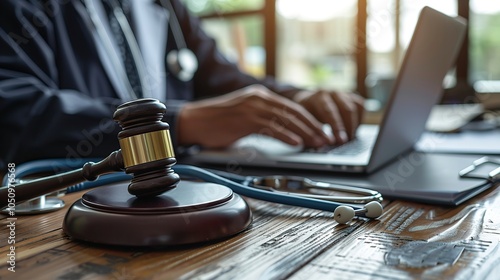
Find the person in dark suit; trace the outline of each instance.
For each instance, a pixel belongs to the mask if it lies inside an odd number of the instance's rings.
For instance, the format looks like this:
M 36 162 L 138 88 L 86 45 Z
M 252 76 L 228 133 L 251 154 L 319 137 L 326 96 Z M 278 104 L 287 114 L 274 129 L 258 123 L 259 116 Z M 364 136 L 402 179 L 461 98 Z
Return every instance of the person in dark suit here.
M 117 70 L 124 66 L 122 58 L 123 50 L 117 39 L 111 35 L 113 27 L 106 11 L 114 13 L 114 7 L 106 8 L 109 2 L 116 4 L 116 0 L 1 0 L 0 5 L 0 128 L 0 167 L 12 162 L 19 163 L 40 158 L 101 157 L 118 148 L 117 133 L 120 129 L 111 119 L 116 106 L 137 96 L 130 92 L 132 82 L 124 80 L 124 71 Z M 199 19 L 191 15 L 180 1 L 132 0 L 119 8 L 127 18 L 134 35 L 131 41 L 139 48 L 143 62 L 142 81 L 142 97 L 155 97 L 167 105 L 167 113 L 164 120 L 170 124 L 175 147 L 198 145 L 213 148 L 226 147 L 239 138 L 252 133 L 266 133 L 289 144 L 302 144 L 310 148 L 345 142 L 352 138 L 361 118 L 363 100 L 358 95 L 325 91 L 307 91 L 291 86 L 280 84 L 271 78 L 257 79 L 240 71 L 237 66 L 226 59 L 217 49 L 215 41 L 202 30 Z M 180 47 L 174 36 L 175 32 L 181 32 L 185 46 L 194 53 L 199 66 L 191 79 L 178 78 L 166 65 L 165 56 L 171 51 Z M 322 122 L 333 126 L 334 136 L 328 136 L 321 130 Z M 177 31 L 172 21 L 173 14 L 178 21 Z

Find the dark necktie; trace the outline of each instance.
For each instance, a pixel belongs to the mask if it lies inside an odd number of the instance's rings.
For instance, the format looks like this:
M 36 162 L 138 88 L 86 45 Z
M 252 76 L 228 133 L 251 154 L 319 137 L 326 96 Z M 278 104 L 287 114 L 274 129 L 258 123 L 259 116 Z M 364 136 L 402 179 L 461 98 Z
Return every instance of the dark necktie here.
M 120 24 L 113 10 L 114 6 L 116 6 L 112 4 L 123 5 L 120 7 L 115 7 L 122 10 L 127 9 L 128 11 L 128 0 L 124 0 L 120 1 L 116 0 L 102 0 L 108 17 L 111 30 L 119 49 L 119 51 L 125 67 L 126 74 L 133 91 L 138 98 L 142 98 L 143 94 L 137 66 L 133 57 L 131 49 L 129 44 L 126 39 L 123 29 Z

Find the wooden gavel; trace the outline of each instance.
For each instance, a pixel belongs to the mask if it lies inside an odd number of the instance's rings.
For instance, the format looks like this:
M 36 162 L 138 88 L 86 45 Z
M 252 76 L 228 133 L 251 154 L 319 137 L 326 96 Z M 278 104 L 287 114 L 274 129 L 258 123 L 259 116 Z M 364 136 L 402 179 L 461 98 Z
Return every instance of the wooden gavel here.
M 94 181 L 101 175 L 124 170 L 133 177 L 128 187 L 129 193 L 138 197 L 147 197 L 156 196 L 176 187 L 181 178 L 171 168 L 176 162 L 173 148 L 169 132 L 169 125 L 161 120 L 166 111 L 166 106 L 157 100 L 148 98 L 131 101 L 120 105 L 114 113 L 113 118 L 122 128 L 118 135 L 120 150 L 112 152 L 109 156 L 97 163 L 89 162 L 84 164 L 82 168 L 75 170 L 10 186 L 11 193 L 14 189 L 16 204 L 86 181 Z M 0 187 L 0 208 L 8 207 L 9 186 Z

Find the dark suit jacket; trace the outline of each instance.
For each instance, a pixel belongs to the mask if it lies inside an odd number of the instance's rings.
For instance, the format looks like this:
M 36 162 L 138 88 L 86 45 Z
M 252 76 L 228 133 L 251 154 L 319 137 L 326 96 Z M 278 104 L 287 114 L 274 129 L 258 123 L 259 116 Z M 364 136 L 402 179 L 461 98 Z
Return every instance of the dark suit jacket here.
M 40 158 L 60 158 L 103 157 L 118 148 L 117 133 L 120 129 L 111 119 L 116 106 L 121 103 L 100 61 L 92 35 L 87 12 L 81 0 L 1 0 L 0 8 L 0 168 L 10 162 L 19 163 Z M 178 0 L 172 2 L 188 47 L 196 54 L 200 66 L 191 82 L 183 82 L 167 74 L 167 89 L 171 98 L 178 100 L 193 100 L 227 93 L 251 84 L 260 83 L 281 94 L 286 95 L 297 90 L 292 87 L 278 85 L 273 79 L 258 80 L 241 72 L 218 52 L 214 40 L 204 33 L 197 18 L 193 17 Z M 170 123 L 172 133 L 175 140 L 175 117 L 182 104 L 161 100 L 166 103 L 168 112 L 165 120 Z M 176 48 L 174 40 L 169 39 L 166 50 Z

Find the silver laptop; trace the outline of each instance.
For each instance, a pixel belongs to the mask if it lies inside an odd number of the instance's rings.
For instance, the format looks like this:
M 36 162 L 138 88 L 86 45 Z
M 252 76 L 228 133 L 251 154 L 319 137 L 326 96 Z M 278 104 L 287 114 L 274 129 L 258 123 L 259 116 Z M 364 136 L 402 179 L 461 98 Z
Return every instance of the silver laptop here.
M 298 168 L 304 170 L 322 170 L 361 173 L 369 173 L 400 155 L 411 150 L 425 129 L 425 125 L 431 110 L 441 97 L 443 80 L 453 64 L 461 46 L 466 30 L 466 23 L 464 19 L 450 17 L 431 8 L 425 6 L 421 12 L 411 41 L 407 50 L 389 99 L 384 116 L 380 126 L 368 125 L 361 125 L 357 131 L 356 139 L 344 145 L 327 150 L 323 149 L 312 151 L 305 150 L 300 147 L 289 146 L 280 141 L 264 135 L 253 135 L 240 139 L 229 150 L 204 150 L 193 157 L 199 162 L 232 165 L 260 166 L 286 168 Z

